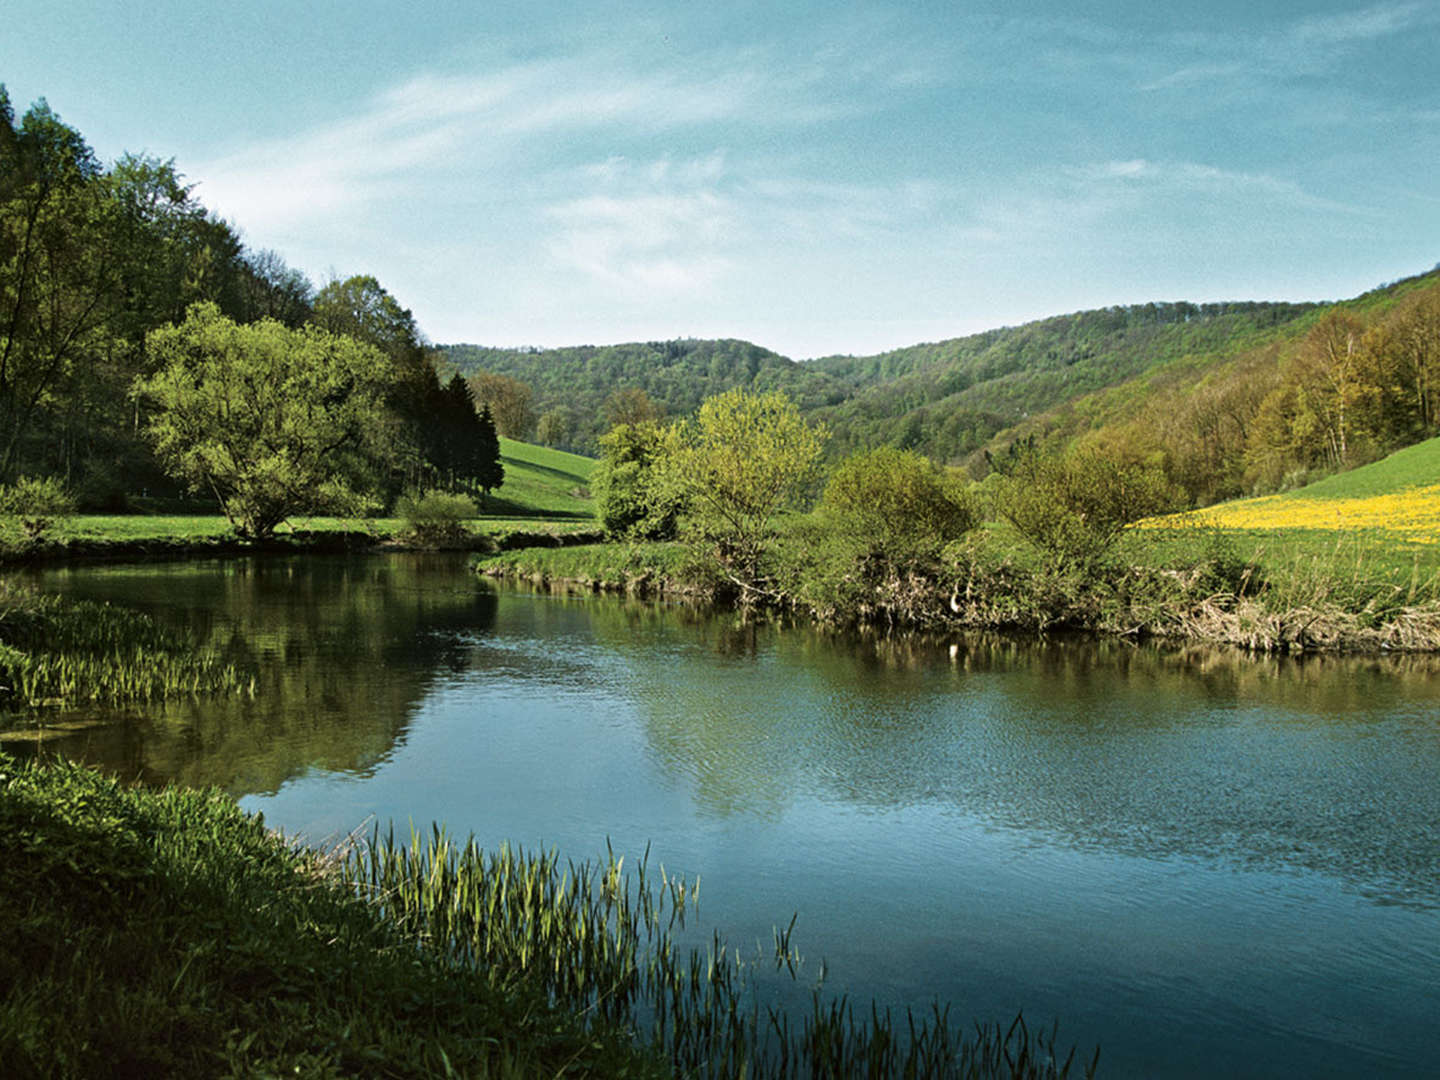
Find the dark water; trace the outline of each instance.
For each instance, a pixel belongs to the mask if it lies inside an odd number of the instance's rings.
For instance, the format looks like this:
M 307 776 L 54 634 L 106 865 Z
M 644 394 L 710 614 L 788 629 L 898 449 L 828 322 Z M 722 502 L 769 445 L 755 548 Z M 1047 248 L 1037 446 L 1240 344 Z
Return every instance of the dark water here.
M 255 698 L 143 709 L 48 744 L 129 777 L 221 785 L 275 825 L 322 843 L 373 819 L 425 827 L 436 818 L 492 847 L 507 840 L 591 858 L 606 846 L 702 878 L 700 917 L 745 952 L 796 913 L 803 997 L 825 964 L 827 990 L 896 1005 L 949 1001 L 961 1018 L 1060 1020 L 1062 1041 L 1103 1046 L 1102 1073 L 1114 1076 L 1440 1076 L 1440 662 L 1417 658 L 1253 660 L 1230 654 L 1101 643 L 834 638 L 806 629 L 758 628 L 681 609 L 494 590 L 450 558 L 392 558 L 243 561 L 47 572 L 46 588 L 145 607 L 231 649 L 261 670 Z

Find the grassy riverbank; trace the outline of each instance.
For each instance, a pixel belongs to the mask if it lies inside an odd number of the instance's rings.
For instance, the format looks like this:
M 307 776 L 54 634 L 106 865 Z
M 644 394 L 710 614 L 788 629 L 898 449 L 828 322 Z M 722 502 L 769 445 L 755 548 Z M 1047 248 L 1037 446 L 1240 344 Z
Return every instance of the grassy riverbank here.
M 943 629 L 947 627 L 1029 632 L 1072 630 L 1230 644 L 1262 652 L 1440 650 L 1440 550 L 1376 534 L 1287 530 L 1230 530 L 1178 522 L 1127 534 L 1107 565 L 1086 573 L 1056 573 L 1006 525 L 977 530 L 928 573 L 914 573 L 882 584 L 888 593 L 867 609 L 824 608 L 807 600 L 806 564 L 815 557 L 800 538 L 778 546 L 775 564 L 781 606 L 835 625 L 875 624 Z M 726 595 L 725 584 L 679 544 L 609 543 L 557 549 L 522 549 L 483 559 L 481 573 L 553 589 L 622 592 L 639 596 L 683 595 L 715 600 Z
M 717 939 L 709 953 L 680 953 L 669 934 L 694 908 L 696 887 L 663 875 L 625 874 L 616 858 L 579 866 L 513 851 L 486 853 L 450 842 L 441 831 L 404 847 L 383 839 L 327 857 L 289 846 L 217 792 L 132 789 L 68 763 L 21 763 L 0 754 L 0 913 L 10 933 L 0 957 L 0 1060 L 13 1077 L 162 1076 L 584 1076 L 889 1075 L 1055 1077 L 1093 1072 L 1056 1054 L 1054 1033 L 957 1023 L 941 1009 L 923 1016 L 853 1015 L 844 1002 L 816 1001 L 813 1015 L 792 1020 L 751 1003 L 745 966 Z M 777 931 L 772 971 L 794 963 L 788 932 Z

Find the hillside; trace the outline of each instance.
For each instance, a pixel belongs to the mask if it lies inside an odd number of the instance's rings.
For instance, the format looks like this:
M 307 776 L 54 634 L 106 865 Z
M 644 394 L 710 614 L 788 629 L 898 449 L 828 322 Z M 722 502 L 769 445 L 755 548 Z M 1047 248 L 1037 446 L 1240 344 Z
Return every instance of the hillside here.
M 597 462 L 591 458 L 501 437 L 501 458 L 505 472 L 503 485 L 485 501 L 484 511 L 487 516 L 499 516 L 589 519 L 594 515 L 588 488 L 590 476 Z
M 1206 522 L 1225 529 L 1264 530 L 1310 530 L 1378 533 L 1399 540 L 1429 544 L 1440 542 L 1440 438 L 1434 438 L 1396 452 L 1377 462 L 1317 482 L 1291 492 L 1224 503 L 1208 508 L 1202 515 Z
M 933 458 L 985 471 L 983 453 L 1024 437 L 1062 446 L 1080 438 L 1098 439 L 1162 462 L 1196 504 L 1299 484 L 1315 475 L 1363 462 L 1435 433 L 1440 404 L 1440 269 L 1390 284 L 1341 303 L 1153 303 L 1081 312 L 867 357 L 833 356 L 800 364 L 748 342 L 694 340 L 556 349 L 504 350 L 468 345 L 446 347 L 447 360 L 462 372 L 491 371 L 523 380 L 534 388 L 534 413 L 568 408 L 574 421 L 569 446 L 591 452 L 607 424 L 604 401 L 617 390 L 641 387 L 671 416 L 688 415 L 707 396 L 735 386 L 785 390 L 807 415 L 830 425 L 832 457 L 881 443 L 914 448 Z M 1328 332 L 1362 345 L 1369 385 L 1340 388 L 1316 357 L 1328 347 L 1316 338 Z

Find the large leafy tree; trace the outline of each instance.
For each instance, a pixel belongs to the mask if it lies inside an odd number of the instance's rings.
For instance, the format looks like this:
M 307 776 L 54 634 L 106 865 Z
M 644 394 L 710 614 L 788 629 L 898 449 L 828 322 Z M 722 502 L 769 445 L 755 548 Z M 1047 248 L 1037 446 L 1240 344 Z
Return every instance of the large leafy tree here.
M 671 479 L 688 510 L 684 528 L 687 534 L 713 554 L 724 573 L 739 585 L 745 598 L 763 590 L 762 558 L 773 538 L 776 515 L 799 500 L 817 477 L 826 435 L 824 427 L 808 425 L 783 391 L 758 394 L 739 387 L 704 401 L 695 420 L 682 428 L 683 445 L 672 454 Z
M 119 309 L 121 258 L 117 248 L 116 207 L 103 171 L 78 131 L 62 123 L 43 100 L 32 107 L 17 126 L 7 93 L 0 86 L 0 482 L 15 474 L 27 435 L 54 400 L 105 349 L 109 328 Z
M 271 319 L 240 326 L 223 316 L 213 303 L 193 305 L 182 324 L 152 331 L 146 343 L 159 368 L 152 376 L 137 381 L 136 390 L 155 410 L 146 430 L 163 464 L 194 490 L 212 492 L 239 533 L 252 538 L 264 538 L 290 515 L 303 512 L 352 512 L 362 501 L 383 450 L 370 438 L 382 418 L 385 367 L 373 346 L 314 327 L 294 331 Z

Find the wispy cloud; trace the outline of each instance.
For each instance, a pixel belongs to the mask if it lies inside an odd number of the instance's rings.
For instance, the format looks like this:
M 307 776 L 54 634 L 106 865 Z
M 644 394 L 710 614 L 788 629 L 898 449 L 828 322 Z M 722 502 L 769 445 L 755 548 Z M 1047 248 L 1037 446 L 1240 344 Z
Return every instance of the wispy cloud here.
M 1293 180 L 1263 173 L 1226 169 L 1202 163 L 1182 161 L 1167 162 L 1134 159 L 1102 162 L 1063 170 L 1064 174 L 1082 186 L 1100 186 L 1113 191 L 1117 186 L 1140 189 L 1159 196 L 1185 197 L 1198 195 L 1256 205 L 1277 205 L 1292 210 L 1321 211 L 1368 217 L 1368 210 L 1312 194 Z
M 1250 84 L 1259 80 L 1321 74 L 1331 70 L 1354 48 L 1404 33 L 1440 25 L 1440 6 L 1433 2 L 1383 3 L 1352 11 L 1304 17 L 1266 32 L 1249 34 L 1190 31 L 1171 37 L 1170 48 L 1195 59 L 1142 84 L 1142 90 L 1160 90 L 1187 87 L 1203 83 L 1233 81 Z
M 590 193 L 559 201 L 544 211 L 551 228 L 548 251 L 558 264 L 618 293 L 621 299 L 694 294 L 713 286 L 733 265 L 728 253 L 739 224 L 733 201 L 717 189 L 725 167 L 722 154 L 677 163 L 667 158 L 638 165 L 620 157 L 581 168 L 583 179 L 593 187 Z
M 241 146 L 210 160 L 190 163 L 208 204 L 255 227 L 282 232 L 302 220 L 355 214 L 377 199 L 395 196 L 399 184 L 416 185 L 419 176 L 443 177 L 462 169 L 479 178 L 503 169 L 523 153 L 544 157 L 570 141 L 593 138 L 624 145 L 637 139 L 737 122 L 751 129 L 781 129 L 812 124 L 862 107 L 854 100 L 825 91 L 823 69 L 790 70 L 748 50 L 733 50 L 702 57 L 673 56 L 666 67 L 647 68 L 625 57 L 595 53 L 504 66 L 479 74 L 423 73 L 381 93 L 351 115 L 287 138 Z

